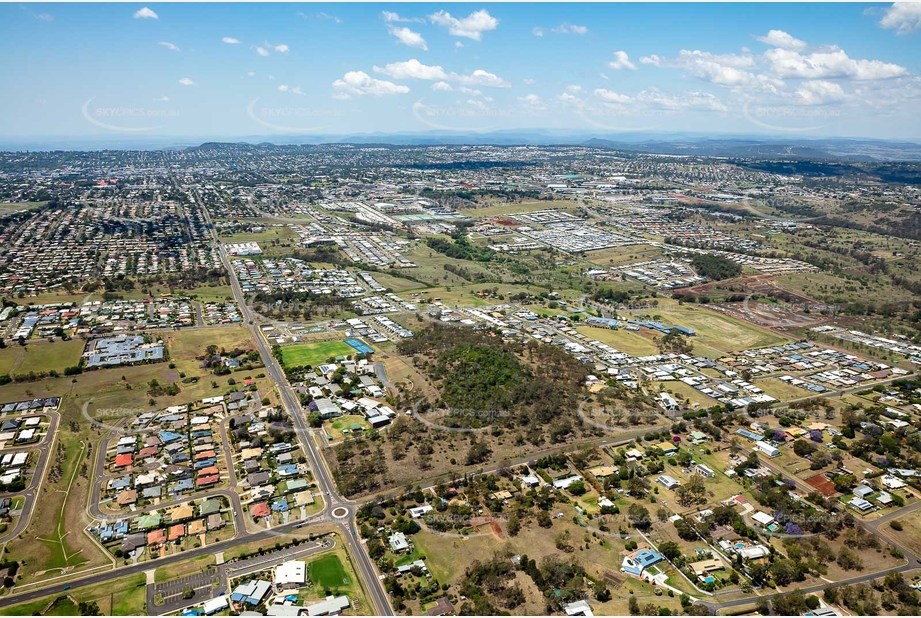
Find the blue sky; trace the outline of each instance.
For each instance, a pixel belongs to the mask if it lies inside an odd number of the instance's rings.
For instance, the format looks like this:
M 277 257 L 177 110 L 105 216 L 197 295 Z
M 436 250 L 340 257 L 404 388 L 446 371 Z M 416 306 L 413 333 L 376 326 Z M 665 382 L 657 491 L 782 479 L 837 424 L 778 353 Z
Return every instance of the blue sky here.
M 837 136 L 920 138 L 921 96 L 921 4 L 428 4 L 78 4 L 0 4 L 3 99 L 0 103 L 0 134 L 8 138 L 98 136 L 172 136 L 228 138 L 249 136 L 446 130 L 477 131 L 529 128 L 572 129 L 607 135 L 628 131 L 756 134 L 803 138 Z

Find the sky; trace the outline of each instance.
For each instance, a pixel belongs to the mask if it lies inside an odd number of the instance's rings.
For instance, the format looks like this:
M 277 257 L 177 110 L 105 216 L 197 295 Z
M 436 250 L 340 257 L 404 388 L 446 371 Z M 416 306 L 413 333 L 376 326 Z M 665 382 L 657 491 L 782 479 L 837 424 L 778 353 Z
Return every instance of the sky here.
M 628 132 L 762 135 L 783 138 L 860 137 L 898 139 L 921 139 L 921 3 L 505 4 L 100 3 L 0 4 L 0 84 L 0 135 L 6 139 L 98 137 L 131 139 L 171 137 L 229 139 L 249 137 L 451 131 L 474 132 L 531 129 L 562 129 L 607 136 Z

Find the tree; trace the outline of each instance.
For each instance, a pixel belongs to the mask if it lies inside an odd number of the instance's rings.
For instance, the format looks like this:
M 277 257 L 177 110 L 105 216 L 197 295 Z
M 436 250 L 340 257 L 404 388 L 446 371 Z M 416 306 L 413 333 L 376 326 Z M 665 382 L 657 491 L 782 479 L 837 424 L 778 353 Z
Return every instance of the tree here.
M 840 493 L 847 493 L 856 482 L 855 476 L 850 474 L 842 474 L 834 477 L 833 479 L 835 490 Z
M 676 493 L 679 505 L 685 507 L 706 501 L 706 487 L 703 478 L 700 474 L 693 474 L 685 483 L 677 488 Z
M 98 616 L 102 615 L 97 603 L 98 602 L 92 601 L 94 602 L 80 602 L 78 605 L 78 610 L 81 616 Z
M 672 561 L 682 554 L 680 547 L 676 542 L 670 541 L 665 541 L 659 545 L 659 552 L 669 560 Z
M 817 449 L 816 445 L 801 439 L 799 439 L 793 442 L 793 450 L 796 455 L 800 457 L 806 457 L 813 454 Z
M 612 597 L 610 590 L 604 581 L 600 581 L 594 586 L 595 598 L 600 602 L 605 602 L 609 601 Z
M 628 603 L 628 608 L 631 615 L 640 615 L 640 609 L 639 604 L 635 595 L 630 595 Z
M 509 536 L 516 536 L 521 529 L 521 525 L 520 520 L 517 514 L 512 514 L 508 520 L 507 529 Z
M 641 529 L 649 528 L 652 523 L 648 509 L 644 506 L 638 503 L 632 503 L 628 510 L 628 517 L 631 522 L 636 528 Z

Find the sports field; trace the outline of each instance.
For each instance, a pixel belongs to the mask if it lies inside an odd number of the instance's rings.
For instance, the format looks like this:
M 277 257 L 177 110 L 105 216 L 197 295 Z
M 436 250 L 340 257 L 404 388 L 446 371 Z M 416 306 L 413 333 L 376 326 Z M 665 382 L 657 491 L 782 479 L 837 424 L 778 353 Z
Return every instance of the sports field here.
M 309 568 L 309 576 L 314 585 L 326 588 L 334 588 L 349 584 L 345 569 L 341 561 L 337 555 L 333 554 L 324 557 L 310 563 Z
M 286 346 L 281 348 L 282 362 L 285 366 L 293 367 L 306 366 L 315 366 L 325 362 L 331 357 L 354 354 L 355 349 L 341 341 L 324 342 Z

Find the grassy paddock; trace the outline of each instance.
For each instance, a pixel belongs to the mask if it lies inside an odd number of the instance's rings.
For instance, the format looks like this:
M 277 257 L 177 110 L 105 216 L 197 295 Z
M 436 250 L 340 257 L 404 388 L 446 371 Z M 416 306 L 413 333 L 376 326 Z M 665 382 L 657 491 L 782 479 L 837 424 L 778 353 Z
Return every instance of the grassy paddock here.
M 357 354 L 356 350 L 343 342 L 335 341 L 285 346 L 281 348 L 282 362 L 285 366 L 295 367 L 300 366 L 315 366 L 324 362 L 329 358 L 342 355 Z

